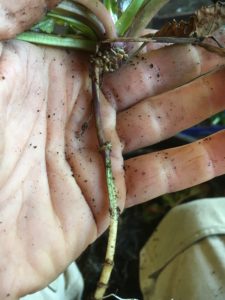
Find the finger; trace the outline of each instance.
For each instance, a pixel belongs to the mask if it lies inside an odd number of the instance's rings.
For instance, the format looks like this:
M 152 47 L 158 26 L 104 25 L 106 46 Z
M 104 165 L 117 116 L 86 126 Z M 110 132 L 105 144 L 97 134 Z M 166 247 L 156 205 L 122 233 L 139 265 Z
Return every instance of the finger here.
M 69 262 L 73 261 L 96 237 L 96 226 L 91 211 L 71 173 L 71 168 L 65 158 L 65 144 L 70 144 L 70 140 L 65 140 L 65 127 L 74 105 L 78 93 L 87 77 L 84 58 L 73 53 L 56 49 L 36 47 L 30 44 L 18 41 L 11 41 L 4 44 L 0 59 L 0 97 L 1 101 L 0 110 L 0 160 L 1 164 L 0 173 L 0 209 L 1 215 L 0 256 L 6 258 L 0 262 L 0 299 L 4 299 L 10 291 L 9 299 L 17 299 L 26 294 L 44 287 L 66 268 Z M 22 266 L 19 278 L 17 272 L 18 266 Z M 18 251 L 16 257 L 14 251 L 15 247 Z
M 28 0 L 12 1 L 2 0 L 0 6 L 0 40 L 12 38 L 17 34 L 24 31 L 24 30 L 29 28 L 33 24 L 39 20 L 46 12 L 46 10 L 51 8 L 59 2 L 59 0 L 44 0 L 38 1 L 32 0 Z
M 125 162 L 127 190 L 127 200 L 126 204 L 128 207 L 149 200 L 166 193 L 170 193 L 190 187 L 206 181 L 225 173 L 225 157 L 224 153 L 225 141 L 225 130 L 194 143 L 179 147 L 153 153 L 130 159 Z
M 123 66 L 117 71 L 111 74 L 106 75 L 104 79 L 103 92 L 110 102 L 120 111 L 125 109 L 145 98 L 162 93 L 182 85 L 205 73 L 210 71 L 225 63 L 225 59 L 219 55 L 209 52 L 202 48 L 189 45 L 177 45 L 173 46 L 164 47 L 154 51 L 150 51 L 135 58 L 130 62 Z
M 205 76 L 204 76 L 181 87 L 168 92 L 142 101 L 130 108 L 118 114 L 117 121 L 117 128 L 120 138 L 124 145 L 124 152 L 128 152 L 133 150 L 153 144 L 172 136 L 177 133 L 200 122 L 225 108 L 225 98 L 224 94 L 225 90 L 224 86 L 225 74 L 225 69 L 223 69 Z
M 95 120 L 92 103 L 92 98 L 88 86 L 83 86 L 83 88 L 79 94 L 66 130 L 66 150 L 67 160 L 72 168 L 75 179 L 79 186 L 90 208 L 95 219 L 99 235 L 108 227 L 109 219 L 109 204 L 106 177 L 105 172 L 104 155 L 100 149 L 96 131 Z M 101 99 L 101 109 L 102 125 L 106 140 L 112 142 L 112 151 L 111 155 L 113 176 L 114 177 L 117 190 L 118 202 L 119 209 L 124 209 L 125 197 L 125 186 L 122 151 L 121 144 L 115 129 L 116 121 L 116 111 L 110 106 L 108 101 L 102 96 Z

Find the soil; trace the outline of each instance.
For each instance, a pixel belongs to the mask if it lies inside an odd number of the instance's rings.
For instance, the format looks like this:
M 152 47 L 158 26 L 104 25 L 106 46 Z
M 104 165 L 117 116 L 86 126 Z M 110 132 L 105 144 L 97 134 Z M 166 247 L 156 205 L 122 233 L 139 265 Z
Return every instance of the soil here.
M 133 298 L 142 299 L 139 284 L 139 254 L 140 250 L 146 242 L 162 218 L 174 206 L 186 202 L 205 197 L 209 197 L 224 196 L 225 192 L 225 176 L 221 176 L 213 180 L 190 189 L 168 195 L 165 195 L 147 203 L 126 210 L 122 215 L 120 219 L 115 265 L 107 294 L 114 293 L 118 295 L 122 298 Z M 85 289 L 83 299 L 90 299 L 95 289 L 104 259 L 107 239 L 107 232 L 87 249 L 77 261 L 79 267 L 83 275 L 85 283 Z M 152 23 L 156 28 L 166 20 L 181 16 L 187 17 L 195 11 L 199 7 L 213 3 L 210 1 L 199 1 L 172 0 L 157 16 Z M 179 137 L 174 137 L 150 148 L 141 149 L 141 153 L 145 153 L 151 150 L 159 150 L 181 145 L 187 143 Z M 139 155 L 140 151 L 132 154 L 133 155 Z M 112 297 L 107 299 L 113 299 Z
M 170 209 L 179 204 L 207 197 L 216 197 L 225 195 L 225 176 L 221 176 L 208 182 L 183 191 L 165 195 L 157 198 L 147 203 L 130 208 L 124 211 L 120 219 L 115 263 L 107 295 L 113 293 L 118 295 L 122 298 L 137 299 L 143 299 L 140 289 L 139 282 L 139 253 L 141 249 L 147 241 L 161 220 Z M 85 283 L 85 289 L 83 297 L 84 300 L 90 299 L 95 290 L 101 269 L 105 254 L 108 232 L 107 232 L 87 249 L 77 261 L 79 267 L 83 275 Z M 154 147 L 157 149 L 172 147 L 184 144 L 174 138 Z M 111 297 L 107 299 L 116 299 Z

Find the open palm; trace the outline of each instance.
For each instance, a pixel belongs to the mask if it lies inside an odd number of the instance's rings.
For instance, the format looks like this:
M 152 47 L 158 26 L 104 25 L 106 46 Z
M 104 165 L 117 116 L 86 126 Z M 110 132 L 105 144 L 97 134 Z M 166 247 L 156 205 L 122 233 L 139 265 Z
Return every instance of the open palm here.
M 93 113 L 87 55 L 51 48 L 37 47 L 27 43 L 16 41 L 9 41 L 1 43 L 0 72 L 0 210 L 0 299 L 15 299 L 45 286 L 51 281 L 92 242 L 105 230 L 108 224 L 108 203 L 103 160 L 99 150 Z M 224 63 L 224 59 L 203 49 L 190 46 L 174 46 L 144 53 L 116 72 L 105 76 L 101 95 L 103 103 L 102 112 L 106 136 L 113 144 L 113 171 L 119 193 L 120 209 L 146 201 L 164 193 L 174 191 L 188 187 L 209 179 L 225 172 L 224 143 L 223 138 L 225 133 L 221 132 L 209 138 L 183 147 L 175 148 L 130 159 L 124 162 L 122 154 L 161 141 L 225 108 L 224 83 L 225 71 L 221 67 Z M 191 82 L 191 80 L 208 72 L 210 73 Z

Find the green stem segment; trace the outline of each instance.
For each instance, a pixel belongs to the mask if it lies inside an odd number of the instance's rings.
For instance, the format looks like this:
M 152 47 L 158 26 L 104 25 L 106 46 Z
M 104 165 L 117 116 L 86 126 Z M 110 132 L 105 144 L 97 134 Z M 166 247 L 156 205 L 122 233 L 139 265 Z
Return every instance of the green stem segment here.
M 106 8 L 103 3 L 102 3 L 98 0 L 72 0 L 76 3 L 78 3 L 86 7 L 95 14 L 97 18 L 101 21 L 105 29 L 105 37 L 108 38 L 116 38 L 117 36 L 113 20 L 110 14 Z
M 145 0 L 133 0 L 130 4 L 117 21 L 116 24 L 116 28 L 118 36 L 124 36 L 124 35 L 131 25 L 134 20 L 136 15 L 142 6 Z
M 142 35 L 143 31 L 148 25 L 152 19 L 165 4 L 169 2 L 169 0 L 152 0 L 150 1 L 145 1 L 146 3 L 138 13 L 135 19 L 127 33 L 126 36 L 135 37 Z
M 101 102 L 99 92 L 100 88 L 99 81 L 100 75 L 100 71 L 98 67 L 93 63 L 92 84 L 92 90 L 94 103 L 94 107 L 96 120 L 97 133 L 101 151 L 104 153 L 105 169 L 109 200 L 110 221 L 108 241 L 106 253 L 105 260 L 98 284 L 95 292 L 94 299 L 97 300 L 103 299 L 103 297 L 106 291 L 113 267 L 114 257 L 116 247 L 117 231 L 118 225 L 119 211 L 117 202 L 118 198 L 114 179 L 112 171 L 112 167 L 111 156 L 112 147 L 111 143 L 106 140 L 103 127 L 101 113 Z
M 107 288 L 113 268 L 114 262 L 114 258 L 116 247 L 118 224 L 119 212 L 117 204 L 117 194 L 112 172 L 111 159 L 111 144 L 107 143 L 104 148 L 106 172 L 107 185 L 108 189 L 110 208 L 110 221 L 108 241 L 105 259 L 103 267 L 97 287 L 95 292 L 94 299 L 97 300 L 103 299 L 105 293 Z

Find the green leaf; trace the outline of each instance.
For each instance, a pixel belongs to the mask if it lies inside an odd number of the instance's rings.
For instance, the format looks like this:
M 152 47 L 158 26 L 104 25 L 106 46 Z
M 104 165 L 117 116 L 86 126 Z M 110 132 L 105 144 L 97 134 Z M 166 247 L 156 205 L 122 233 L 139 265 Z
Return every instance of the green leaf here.
M 49 18 L 45 18 L 45 19 L 41 21 L 30 29 L 33 31 L 39 31 L 50 34 L 53 33 L 55 25 L 55 23 L 53 19 Z
M 25 41 L 37 44 L 40 44 L 50 46 L 54 46 L 66 48 L 70 48 L 84 50 L 90 52 L 94 52 L 96 48 L 96 44 L 95 42 L 90 40 L 86 40 L 79 38 L 73 37 L 75 38 L 69 37 L 61 37 L 57 35 L 39 33 L 29 32 L 24 32 L 16 37 L 16 39 Z
M 91 39 L 92 40 L 96 40 L 97 38 L 94 31 L 88 26 L 81 22 L 71 17 L 64 16 L 54 12 L 55 11 L 48 13 L 47 16 L 53 18 L 57 23 L 57 20 L 61 21 L 65 26 L 70 26 L 77 31 L 82 33 L 85 36 Z
M 104 4 L 108 11 L 112 11 L 113 13 L 117 13 L 117 1 L 113 0 L 103 0 L 103 4 Z
M 63 1 L 56 7 L 55 12 L 56 10 L 58 14 L 64 15 L 75 18 L 77 20 L 81 20 L 86 24 L 88 24 L 89 28 L 93 28 L 91 29 L 96 33 L 99 38 L 103 38 L 104 36 L 104 28 L 101 22 L 97 19 L 95 15 L 84 7 L 78 4 L 71 1 Z
M 118 3 L 116 0 L 104 0 L 103 2 L 108 11 L 110 12 L 112 17 L 115 23 L 117 21 L 121 13 L 119 8 Z
M 123 36 L 129 28 L 133 21 L 136 15 L 141 8 L 145 0 L 133 0 L 127 8 L 123 13 L 116 23 L 116 26 L 117 32 L 119 36 Z
M 128 35 L 134 37 L 135 37 L 139 36 L 148 25 L 152 19 L 158 12 L 169 0 L 154 0 L 148 1 L 150 0 L 145 0 L 143 5 L 136 15 L 129 29 L 129 31 Z

